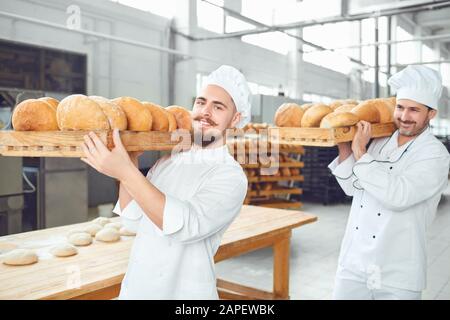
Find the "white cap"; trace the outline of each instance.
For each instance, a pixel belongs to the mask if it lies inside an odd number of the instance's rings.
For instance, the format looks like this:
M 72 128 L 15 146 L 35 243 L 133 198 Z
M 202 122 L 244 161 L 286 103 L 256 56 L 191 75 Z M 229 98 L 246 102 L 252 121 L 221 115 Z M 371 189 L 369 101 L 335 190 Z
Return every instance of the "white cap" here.
M 224 89 L 232 98 L 235 104 L 237 111 L 241 113 L 241 120 L 235 127 L 242 128 L 251 120 L 251 91 L 243 74 L 235 68 L 227 65 L 222 65 L 208 76 L 204 86 L 211 85 L 217 85 Z
M 428 67 L 420 65 L 411 65 L 400 71 L 389 78 L 388 83 L 396 92 L 396 99 L 407 99 L 415 101 L 434 109 L 438 109 L 438 102 L 442 92 L 442 79 L 440 73 Z

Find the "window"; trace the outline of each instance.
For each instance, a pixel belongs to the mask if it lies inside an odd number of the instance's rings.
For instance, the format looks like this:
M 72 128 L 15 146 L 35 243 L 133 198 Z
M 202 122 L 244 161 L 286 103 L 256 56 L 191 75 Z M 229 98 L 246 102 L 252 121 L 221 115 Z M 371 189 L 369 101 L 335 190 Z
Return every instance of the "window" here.
M 342 23 L 337 23 L 313 26 L 304 28 L 303 31 L 303 38 L 308 41 L 326 48 L 337 48 L 352 45 L 358 43 L 358 32 L 354 32 L 358 27 L 357 23 L 351 22 L 340 22 Z M 359 55 L 357 49 L 341 49 L 334 51 L 319 51 L 308 45 L 303 45 L 303 59 L 308 62 L 345 74 L 349 74 L 353 66 L 353 65 L 348 56 L 351 56 L 357 58 Z
M 269 32 L 265 33 L 251 35 L 247 35 L 242 37 L 242 41 L 264 48 L 281 54 L 286 55 L 287 53 L 295 48 L 295 41 L 297 40 L 285 34 L 280 32 Z
M 257 94 L 268 95 L 277 96 L 278 94 L 278 90 L 279 89 L 267 86 L 266 86 L 251 82 L 247 82 L 252 93 L 253 94 Z
M 402 43 L 397 43 L 397 63 L 403 64 L 407 64 L 417 62 L 417 60 L 415 57 L 417 50 L 415 42 L 406 42 Z M 396 32 L 397 34 L 397 40 L 409 40 L 413 38 L 413 36 L 401 27 L 397 26 Z
M 304 93 L 303 96 L 303 100 L 308 102 L 315 103 L 321 103 L 328 104 L 337 99 L 331 98 L 333 97 L 319 95 L 311 93 Z
M 224 13 L 222 9 L 210 4 L 200 0 L 197 0 L 197 18 L 199 27 L 216 33 L 224 33 Z M 224 0 L 208 0 L 220 6 L 224 5 Z
M 175 8 L 176 10 L 175 1 L 177 0 L 168 0 L 164 1 L 156 0 L 110 0 L 115 2 L 131 7 L 144 11 L 145 11 L 168 18 L 172 18 L 175 14 Z

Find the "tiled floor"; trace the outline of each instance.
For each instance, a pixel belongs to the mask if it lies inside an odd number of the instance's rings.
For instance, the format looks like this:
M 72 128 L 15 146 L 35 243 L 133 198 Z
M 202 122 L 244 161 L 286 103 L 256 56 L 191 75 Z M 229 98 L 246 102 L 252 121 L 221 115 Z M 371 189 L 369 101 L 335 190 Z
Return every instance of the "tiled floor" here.
M 325 206 L 319 204 L 305 203 L 301 210 L 317 215 L 319 220 L 315 223 L 294 229 L 291 241 L 290 288 L 291 299 L 330 299 L 332 292 L 340 245 L 343 235 L 350 206 L 349 204 L 344 204 Z M 439 205 L 435 220 L 429 230 L 428 243 L 428 287 L 422 294 L 422 299 L 450 299 L 450 184 Z M 261 250 L 219 263 L 216 267 L 218 276 L 224 279 L 237 282 L 265 290 L 272 290 L 272 249 Z

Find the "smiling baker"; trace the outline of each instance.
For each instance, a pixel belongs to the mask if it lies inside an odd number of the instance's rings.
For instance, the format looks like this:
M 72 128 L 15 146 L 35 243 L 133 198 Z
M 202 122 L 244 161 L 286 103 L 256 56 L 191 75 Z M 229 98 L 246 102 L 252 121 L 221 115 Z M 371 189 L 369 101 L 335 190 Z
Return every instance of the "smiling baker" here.
M 121 216 L 125 225 L 138 231 L 131 252 L 128 268 L 121 287 L 119 299 L 218 299 L 214 262 L 214 256 L 220 245 L 222 236 L 241 209 L 247 190 L 247 179 L 241 167 L 229 153 L 224 138 L 227 128 L 242 127 L 250 120 L 250 91 L 244 76 L 232 66 L 222 66 L 208 76 L 205 86 L 196 98 L 192 113 L 195 140 L 190 150 L 161 158 L 151 169 L 145 178 L 137 168 L 137 153 L 132 153 L 131 158 L 121 143 L 118 131 L 114 132 L 115 148 L 110 152 L 94 134 L 85 137 L 84 151 L 87 156 L 83 160 L 100 172 L 120 181 L 119 201 L 113 211 Z
M 371 134 L 370 123 L 362 121 L 358 124 L 357 133 L 352 143 L 343 143 L 338 145 L 339 155 L 329 166 L 345 193 L 353 198 L 351 209 L 340 253 L 333 297 L 337 299 L 420 299 L 422 290 L 426 289 L 427 245 L 426 229 L 433 221 L 441 195 L 447 185 L 450 157 L 445 147 L 430 131 L 429 122 L 436 115 L 438 103 L 442 90 L 442 82 L 439 72 L 424 66 L 409 66 L 391 77 L 388 82 L 397 91 L 396 98 L 397 103 L 394 113 L 394 119 L 397 129 L 390 138 L 376 139 L 367 147 Z

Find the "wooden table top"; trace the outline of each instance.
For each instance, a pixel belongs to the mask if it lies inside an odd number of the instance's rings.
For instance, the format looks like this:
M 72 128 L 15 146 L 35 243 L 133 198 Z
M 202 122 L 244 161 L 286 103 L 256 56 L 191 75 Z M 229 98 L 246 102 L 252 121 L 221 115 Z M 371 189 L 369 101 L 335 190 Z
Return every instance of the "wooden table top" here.
M 77 224 L 5 236 L 0 238 L 0 253 L 12 247 L 34 249 L 39 257 L 39 262 L 29 266 L 10 266 L 0 263 L 0 299 L 68 299 L 120 283 L 127 269 L 129 254 L 134 237 L 121 237 L 121 241 L 114 243 L 105 243 L 94 241 L 91 245 L 84 247 L 78 247 L 78 254 L 71 257 L 61 258 L 52 256 L 48 250 L 57 243 L 65 242 L 66 236 L 70 231 L 81 229 L 90 222 Z M 251 240 L 266 237 L 275 233 L 286 231 L 317 220 L 316 216 L 298 211 L 293 211 L 244 205 L 239 215 L 225 233 L 219 250 L 228 246 L 234 246 L 238 247 Z M 111 221 L 120 221 L 120 217 L 114 217 Z

